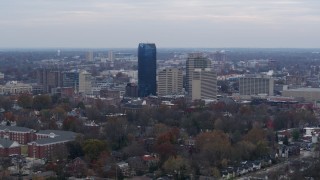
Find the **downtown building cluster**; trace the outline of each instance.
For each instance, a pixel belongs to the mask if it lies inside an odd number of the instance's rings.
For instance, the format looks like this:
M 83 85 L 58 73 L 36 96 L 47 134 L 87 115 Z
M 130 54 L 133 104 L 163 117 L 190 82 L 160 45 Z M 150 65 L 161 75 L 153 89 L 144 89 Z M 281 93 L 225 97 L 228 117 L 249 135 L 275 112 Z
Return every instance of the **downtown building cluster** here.
M 138 50 L 138 72 L 139 76 L 138 81 L 138 89 L 140 97 L 144 97 L 150 95 L 166 96 L 171 95 L 187 95 L 188 99 L 193 100 L 203 100 L 208 99 L 212 100 L 216 99 L 217 93 L 217 75 L 213 70 L 211 66 L 211 61 L 201 53 L 193 53 L 189 54 L 186 61 L 185 84 L 184 83 L 183 72 L 182 68 L 167 68 L 159 70 L 158 74 L 158 81 L 156 75 L 157 70 L 156 65 L 156 48 L 155 44 L 146 44 L 140 43 Z
M 115 87 L 106 81 L 100 83 L 98 78 L 94 76 L 88 71 L 79 69 L 67 70 L 67 71 L 62 68 L 38 68 L 36 71 L 37 81 L 37 85 L 32 86 L 32 90 L 33 94 L 44 93 L 49 93 L 54 94 L 59 93 L 65 95 L 78 94 L 100 96 L 102 91 L 119 89 L 120 96 L 127 97 L 167 96 L 178 95 L 186 96 L 189 100 L 202 99 L 216 99 L 217 91 L 217 74 L 212 65 L 211 60 L 202 53 L 190 53 L 186 58 L 186 64 L 182 67 L 172 67 L 158 68 L 157 53 L 156 45 L 151 43 L 141 43 L 138 45 L 137 66 L 137 75 L 126 72 L 129 76 L 135 79 L 133 82 L 130 81 L 124 86 L 120 84 L 119 88 Z M 86 54 L 86 62 L 92 62 L 94 58 L 91 51 Z M 115 61 L 115 55 L 111 50 L 107 59 Z M 218 54 L 218 59 L 225 59 L 224 54 Z M 192 86 L 194 89 L 194 94 L 192 98 Z M 119 54 L 117 56 L 126 55 L 125 53 Z M 114 73 L 109 70 L 109 74 Z

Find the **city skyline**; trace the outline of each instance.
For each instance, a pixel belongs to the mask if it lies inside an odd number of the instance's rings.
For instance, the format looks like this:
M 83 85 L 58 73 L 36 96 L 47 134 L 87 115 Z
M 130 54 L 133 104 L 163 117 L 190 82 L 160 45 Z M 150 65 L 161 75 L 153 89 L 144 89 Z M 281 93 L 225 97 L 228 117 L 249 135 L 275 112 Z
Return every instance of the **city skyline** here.
M 84 1 L 79 2 L 74 0 L 65 1 L 39 0 L 25 1 L 14 0 L 1 3 L 0 11 L 0 22 L 1 28 L 0 32 L 1 38 L 0 48 L 108 48 L 112 47 L 125 48 L 134 47 L 141 42 L 155 42 L 159 48 L 173 47 L 192 48 L 204 48 L 229 47 L 250 48 L 254 47 L 263 48 L 320 48 L 320 39 L 317 35 L 320 29 L 320 11 L 319 13 L 320 2 L 313 0 L 300 1 L 296 0 L 272 0 L 264 2 L 249 0 L 238 1 L 232 0 L 223 1 L 193 0 L 186 1 L 178 0 L 151 1 L 141 0 L 135 1 L 121 0 L 117 1 L 113 0 L 105 1 L 100 0 Z

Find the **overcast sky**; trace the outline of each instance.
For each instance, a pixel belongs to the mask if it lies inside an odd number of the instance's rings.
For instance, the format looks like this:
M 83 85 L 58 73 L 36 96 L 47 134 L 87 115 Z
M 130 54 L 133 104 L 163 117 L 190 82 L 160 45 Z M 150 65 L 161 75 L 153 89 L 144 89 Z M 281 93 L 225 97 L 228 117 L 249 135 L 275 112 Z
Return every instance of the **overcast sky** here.
M 45 48 L 52 47 L 61 48 L 65 47 L 76 48 L 108 48 L 117 47 L 136 48 L 139 42 L 154 42 L 159 47 L 206 47 L 210 48 L 221 47 L 280 47 L 284 48 L 297 47 L 307 48 L 311 47 L 320 48 L 320 0 L 1 0 L 0 7 L 0 48 Z

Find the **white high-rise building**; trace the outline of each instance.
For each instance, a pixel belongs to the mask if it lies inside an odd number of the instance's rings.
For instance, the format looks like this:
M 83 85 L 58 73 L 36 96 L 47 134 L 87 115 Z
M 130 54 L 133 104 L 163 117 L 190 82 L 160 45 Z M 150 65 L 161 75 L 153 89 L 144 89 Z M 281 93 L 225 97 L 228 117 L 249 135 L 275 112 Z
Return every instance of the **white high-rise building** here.
M 217 76 L 215 72 L 213 72 L 210 68 L 206 68 L 204 69 L 194 69 L 192 77 L 191 85 L 192 87 L 192 92 L 191 96 L 192 100 L 200 99 L 204 100 L 205 99 L 209 99 L 211 100 L 216 99 L 217 93 Z
M 192 53 L 188 55 L 188 58 L 186 62 L 186 85 L 185 87 L 189 95 L 193 94 L 192 93 L 192 85 L 191 87 L 192 81 L 192 76 L 194 69 L 200 69 L 211 68 L 211 62 L 208 58 L 204 57 L 202 53 Z
M 79 73 L 79 93 L 86 94 L 92 94 L 92 78 L 91 73 L 90 73 L 86 71 L 83 71 Z
M 182 94 L 183 88 L 183 73 L 181 69 L 175 68 L 168 68 L 163 70 L 158 73 L 158 84 L 157 82 L 158 87 L 158 91 L 157 93 L 159 96 L 170 95 Z

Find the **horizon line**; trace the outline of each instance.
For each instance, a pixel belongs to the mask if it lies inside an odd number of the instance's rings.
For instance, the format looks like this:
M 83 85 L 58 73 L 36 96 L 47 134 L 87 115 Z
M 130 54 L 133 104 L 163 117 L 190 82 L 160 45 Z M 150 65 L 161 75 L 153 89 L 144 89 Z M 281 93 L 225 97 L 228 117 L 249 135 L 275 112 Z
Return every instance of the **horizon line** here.
M 68 49 L 86 50 L 103 49 L 111 49 L 109 50 L 116 49 L 138 49 L 135 47 L 0 47 L 0 50 L 32 50 L 37 49 L 44 50 L 48 50 L 57 49 L 55 50 Z M 320 49 L 320 47 L 157 47 L 157 49 Z

